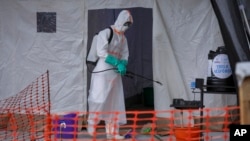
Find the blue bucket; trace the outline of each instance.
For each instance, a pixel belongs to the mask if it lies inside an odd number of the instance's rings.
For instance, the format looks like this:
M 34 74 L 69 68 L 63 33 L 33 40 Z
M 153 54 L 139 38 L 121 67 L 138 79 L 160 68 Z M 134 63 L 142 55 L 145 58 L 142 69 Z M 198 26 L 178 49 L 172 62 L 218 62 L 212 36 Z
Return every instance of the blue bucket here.
M 57 125 L 55 126 L 57 127 L 56 130 L 56 138 L 72 139 L 77 137 L 77 124 L 76 126 L 77 122 L 76 123 L 75 118 L 77 114 L 76 113 L 72 113 L 70 114 L 65 115 L 57 121 L 56 122 Z M 59 126 L 61 125 L 67 125 L 65 126 Z

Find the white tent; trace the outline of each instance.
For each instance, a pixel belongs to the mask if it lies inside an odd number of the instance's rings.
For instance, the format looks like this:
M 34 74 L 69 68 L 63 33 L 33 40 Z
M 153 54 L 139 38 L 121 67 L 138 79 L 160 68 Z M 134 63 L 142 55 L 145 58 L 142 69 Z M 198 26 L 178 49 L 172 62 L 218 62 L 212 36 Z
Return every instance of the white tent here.
M 194 97 L 190 88 L 190 84 L 197 78 L 206 78 L 208 62 L 207 57 L 210 50 L 216 50 L 217 47 L 224 45 L 217 20 L 212 7 L 210 0 L 114 0 L 53 0 L 0 0 L 0 99 L 4 99 L 14 95 L 25 87 L 38 76 L 48 70 L 50 73 L 50 80 L 52 111 L 54 113 L 59 113 L 71 111 L 86 111 L 87 107 L 87 71 L 85 61 L 87 46 L 88 36 L 88 11 L 96 9 L 116 9 L 139 8 L 147 8 L 152 9 L 152 57 L 153 79 L 160 81 L 163 85 L 154 84 L 154 96 L 155 110 L 169 110 L 173 98 L 182 98 L 190 101 Z M 56 18 L 56 32 L 48 33 L 38 32 L 37 25 L 37 18 L 38 12 L 50 12 L 55 14 Z M 220 107 L 236 103 L 236 95 L 205 95 L 205 107 Z M 134 29 L 138 32 L 148 29 L 142 28 Z M 158 117 L 166 117 L 166 114 L 159 114 Z M 195 100 L 199 100 L 199 96 L 195 96 Z M 135 40 L 130 42 L 137 42 Z

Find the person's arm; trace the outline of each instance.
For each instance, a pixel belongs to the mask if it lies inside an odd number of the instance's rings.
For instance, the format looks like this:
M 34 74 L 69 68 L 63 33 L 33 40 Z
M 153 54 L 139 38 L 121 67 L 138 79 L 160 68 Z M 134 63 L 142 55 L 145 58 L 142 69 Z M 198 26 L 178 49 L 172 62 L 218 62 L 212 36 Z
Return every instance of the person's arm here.
M 116 57 L 108 53 L 108 49 L 109 45 L 108 40 L 110 37 L 111 32 L 110 29 L 106 29 L 102 31 L 98 34 L 97 43 L 97 53 L 98 57 L 103 58 L 105 58 L 105 62 L 115 67 L 117 67 L 118 63 L 119 63 L 119 59 Z
M 109 44 L 108 43 L 108 39 L 110 35 L 110 31 L 109 29 L 105 29 L 101 31 L 100 31 L 97 37 L 97 54 L 99 58 L 106 58 L 108 55 L 108 48 Z
M 127 68 L 129 53 L 127 42 L 126 38 L 125 37 L 124 43 L 122 49 L 121 55 L 122 55 L 120 60 L 119 61 L 118 66 L 117 64 L 118 73 L 122 74 L 120 75 L 125 75 L 127 70 L 126 68 Z

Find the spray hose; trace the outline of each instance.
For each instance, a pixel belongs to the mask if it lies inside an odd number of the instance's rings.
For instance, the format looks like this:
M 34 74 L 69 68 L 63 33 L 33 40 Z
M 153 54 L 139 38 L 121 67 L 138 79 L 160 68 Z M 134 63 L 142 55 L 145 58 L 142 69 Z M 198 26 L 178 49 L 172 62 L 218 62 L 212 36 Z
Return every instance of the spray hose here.
M 142 78 L 146 80 L 154 82 L 158 84 L 163 85 L 161 82 L 154 80 L 150 78 L 145 77 L 145 76 L 134 73 L 130 71 L 129 72 L 128 70 L 124 76 L 131 78 L 135 77 L 134 76 Z M 99 73 L 112 70 L 117 70 L 117 68 L 113 68 L 97 71 L 91 71 L 88 66 L 88 64 L 86 61 L 87 66 L 87 70 L 91 73 Z
M 126 77 L 133 78 L 134 76 L 142 78 L 146 80 L 148 80 L 156 83 L 162 85 L 162 83 L 158 81 L 145 77 L 145 76 L 133 73 L 134 72 L 127 71 L 127 73 L 125 75 Z

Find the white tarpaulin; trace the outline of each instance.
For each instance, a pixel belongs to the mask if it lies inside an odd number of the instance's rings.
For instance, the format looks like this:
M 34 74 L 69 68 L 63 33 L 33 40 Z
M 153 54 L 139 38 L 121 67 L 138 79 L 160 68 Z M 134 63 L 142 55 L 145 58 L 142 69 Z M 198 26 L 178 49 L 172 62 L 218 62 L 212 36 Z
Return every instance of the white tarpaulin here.
M 52 112 L 76 110 L 85 110 L 84 95 L 84 91 L 83 60 L 84 56 L 83 43 L 83 23 L 84 19 L 83 12 L 84 6 L 82 1 L 77 0 L 73 1 L 61 0 L 57 1 L 37 0 L 38 1 L 30 0 L 1 0 L 0 4 L 1 14 L 1 34 L 0 61 L 0 70 L 1 74 L 0 81 L 0 87 L 1 99 L 7 98 L 18 93 L 37 77 L 48 70 L 50 75 L 51 100 L 52 104 Z M 49 33 L 37 32 L 37 12 L 56 12 L 57 16 L 56 33 Z
M 50 73 L 50 84 L 51 92 L 52 112 L 82 111 L 86 111 L 87 85 L 86 69 L 85 60 L 88 36 L 88 10 L 98 9 L 144 8 L 152 8 L 153 22 L 152 33 L 153 79 L 161 81 L 163 85 L 154 84 L 155 110 L 169 110 L 173 98 L 182 98 L 188 100 L 192 100 L 194 96 L 191 92 L 190 85 L 196 78 L 206 78 L 208 65 L 207 56 L 210 50 L 216 50 L 218 46 L 224 45 L 223 43 L 218 23 L 209 0 L 125 0 L 56 0 L 52 1 L 46 0 L 0 0 L 0 99 L 4 99 L 16 94 L 31 82 L 38 76 L 48 70 Z M 38 32 L 37 25 L 37 12 L 47 12 L 56 13 L 56 32 L 48 33 Z M 236 103 L 236 96 L 218 95 L 205 95 L 205 107 L 219 107 Z M 135 29 L 138 33 L 142 29 Z M 168 116 L 163 114 L 157 116 Z M 194 98 L 198 100 L 199 96 Z

